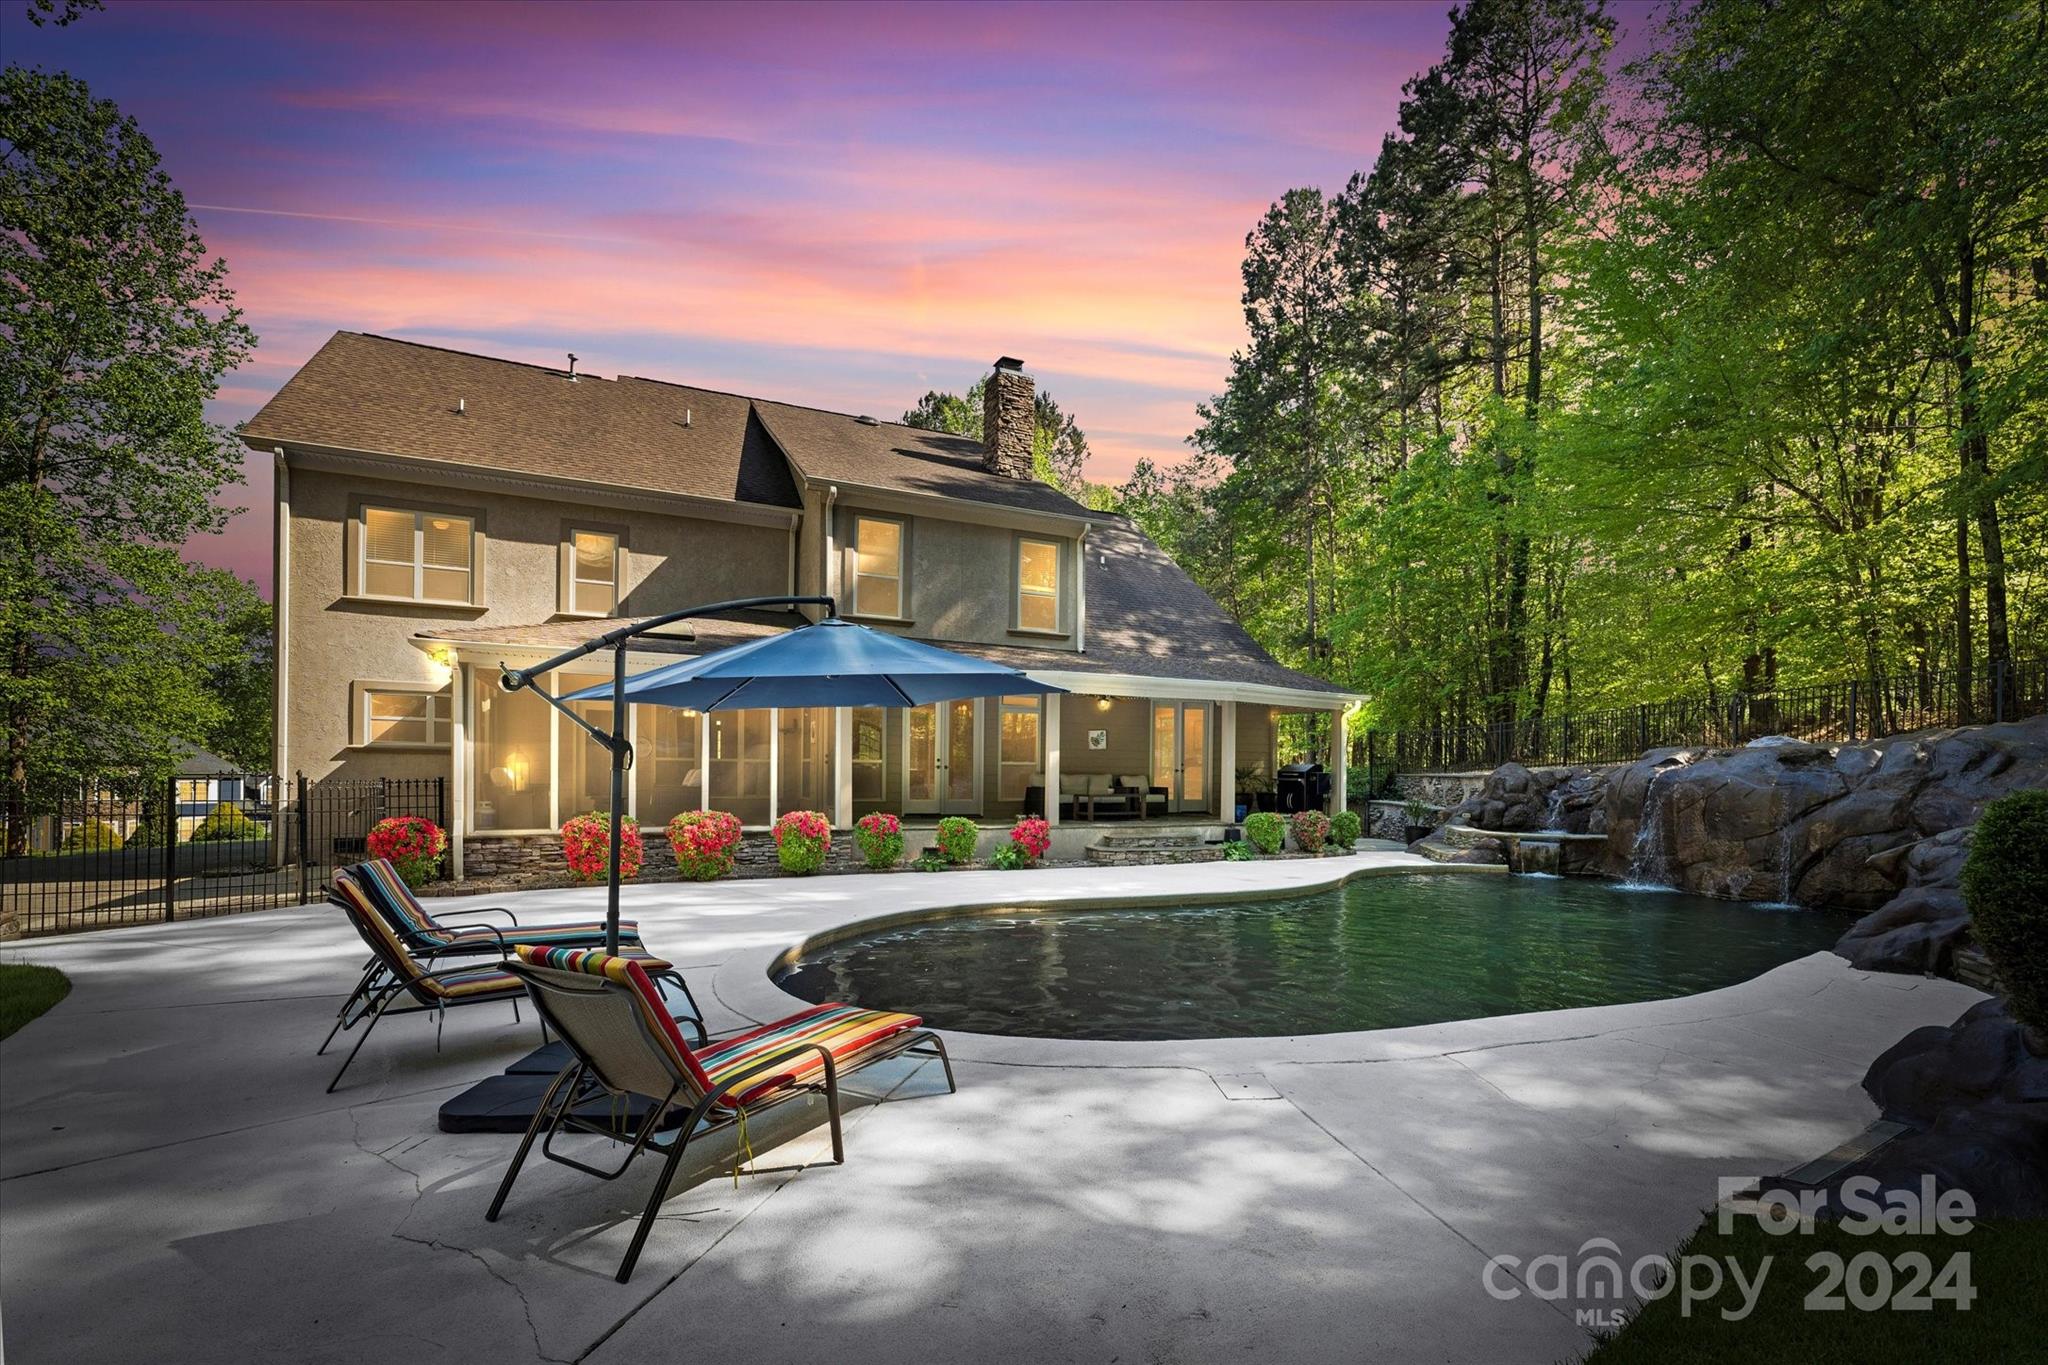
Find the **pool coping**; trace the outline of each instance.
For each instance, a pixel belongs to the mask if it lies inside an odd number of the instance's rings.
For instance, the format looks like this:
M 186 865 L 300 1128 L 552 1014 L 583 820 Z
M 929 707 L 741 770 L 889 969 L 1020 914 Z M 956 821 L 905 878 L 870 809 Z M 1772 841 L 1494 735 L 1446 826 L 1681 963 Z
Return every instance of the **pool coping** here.
M 1750 1008 L 1767 1009 L 1782 1003 L 1786 989 L 1817 988 L 1847 964 L 1823 949 L 1727 987 L 1666 999 L 1464 1019 L 1397 1028 L 1312 1034 L 1127 1041 L 1012 1036 L 940 1029 L 955 1059 L 998 1065 L 1089 1068 L 1188 1068 L 1215 1074 L 1252 1071 L 1267 1065 L 1400 1061 L 1485 1048 L 1580 1037 L 1617 1028 L 1695 1022 Z M 712 995 L 726 1008 L 755 1024 L 781 1018 L 811 1003 L 782 990 L 771 978 L 780 967 L 806 952 L 870 932 L 939 920 L 1029 911 L 1058 913 L 1165 903 L 1192 905 L 1278 899 L 1330 890 L 1363 877 L 1406 875 L 1510 875 L 1503 865 L 1439 863 L 1410 854 L 1362 853 L 1331 861 L 1326 875 L 1210 890 L 1172 886 L 1180 877 L 1162 878 L 1158 889 L 1103 894 L 1090 889 L 950 900 L 877 914 L 847 913 L 787 944 L 739 949 L 719 964 L 711 980 Z M 1296 860 L 1270 866 L 1300 868 Z

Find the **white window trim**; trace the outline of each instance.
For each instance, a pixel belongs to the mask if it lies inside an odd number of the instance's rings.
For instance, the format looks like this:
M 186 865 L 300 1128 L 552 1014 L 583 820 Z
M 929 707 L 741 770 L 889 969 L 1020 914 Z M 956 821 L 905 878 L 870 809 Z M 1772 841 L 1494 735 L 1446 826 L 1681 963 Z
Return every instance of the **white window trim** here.
M 854 512 L 853 518 L 851 585 L 852 614 L 879 620 L 908 620 L 907 579 L 904 562 L 908 551 L 908 524 L 904 519 Z M 895 574 L 865 573 L 861 566 L 861 527 L 864 522 L 886 523 L 897 528 L 897 560 Z M 863 606 L 860 597 L 860 584 L 864 577 L 892 580 L 896 585 L 896 605 L 893 611 L 872 611 Z
M 352 686 L 354 712 L 351 729 L 351 747 L 362 749 L 393 750 L 441 750 L 450 748 L 453 742 L 453 698 L 449 685 L 382 681 L 358 681 Z M 426 740 L 380 740 L 373 736 L 372 698 L 379 695 L 427 696 L 429 700 Z
M 568 582 L 563 615 L 591 619 L 603 619 L 618 615 L 622 609 L 623 589 L 622 563 L 625 539 L 618 531 L 601 527 L 571 526 L 566 536 L 564 561 Z M 583 578 L 578 572 L 579 560 L 576 550 L 577 535 L 608 537 L 612 543 L 611 564 L 611 577 L 605 580 Z M 578 586 L 586 584 L 595 587 L 611 588 L 612 608 L 607 612 L 582 611 L 576 607 Z
M 1000 801 L 1022 801 L 1032 782 L 1029 777 L 1043 772 L 1046 738 L 1047 718 L 1042 696 L 1033 696 L 1027 703 L 1014 703 L 1006 696 L 998 699 L 997 725 L 994 738 L 996 753 L 996 799 Z M 1034 715 L 1037 719 L 1037 739 L 1031 759 L 1022 762 L 1004 759 L 1002 749 L 1003 740 L 1002 717 L 1012 713 Z M 1024 768 L 1027 774 L 1021 790 L 1013 797 L 1004 793 L 1004 780 L 1005 769 Z
M 477 599 L 476 519 L 468 514 L 393 507 L 365 503 L 358 512 L 357 596 L 365 599 L 422 604 L 465 606 L 474 605 Z M 370 556 L 369 517 L 374 512 L 413 517 L 413 554 L 409 566 L 412 570 L 414 590 L 412 596 L 396 596 L 369 592 L 369 565 L 399 566 L 403 562 L 375 559 Z M 462 567 L 471 587 L 467 598 L 428 598 L 424 592 L 424 575 L 427 568 L 453 570 L 457 565 L 426 565 L 424 554 L 424 534 L 426 521 L 429 517 L 461 522 L 465 526 L 466 562 Z
M 1065 633 L 1060 629 L 1060 601 L 1063 571 L 1063 547 L 1060 541 L 1041 537 L 1019 536 L 1016 541 L 1015 590 L 1013 605 L 1013 629 L 1034 634 L 1056 635 Z M 1044 546 L 1053 550 L 1053 586 L 1050 592 L 1026 587 L 1024 575 L 1025 549 L 1029 546 Z M 1054 623 L 1051 628 L 1024 625 L 1023 603 L 1026 598 L 1050 598 L 1053 605 Z

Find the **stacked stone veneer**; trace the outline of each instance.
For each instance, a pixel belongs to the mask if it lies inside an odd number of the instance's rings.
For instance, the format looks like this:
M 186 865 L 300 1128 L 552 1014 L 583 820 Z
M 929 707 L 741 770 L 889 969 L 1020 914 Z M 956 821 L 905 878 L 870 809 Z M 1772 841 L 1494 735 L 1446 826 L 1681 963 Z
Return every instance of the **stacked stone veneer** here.
M 1033 441 L 1035 426 L 1035 382 L 1020 370 L 999 363 L 985 384 L 983 421 L 984 465 L 990 472 L 1016 479 L 1033 478 Z
M 452 895 L 472 894 L 480 890 L 541 888 L 572 885 L 558 835 L 537 835 L 467 841 L 464 851 L 464 882 L 435 882 L 429 891 Z M 749 831 L 736 851 L 735 877 L 784 876 L 771 833 Z M 643 868 L 636 880 L 642 882 L 672 882 L 678 879 L 673 851 L 662 832 L 644 832 Z M 836 833 L 822 872 L 850 872 L 866 867 L 851 833 Z M 914 853 L 907 849 L 906 860 Z

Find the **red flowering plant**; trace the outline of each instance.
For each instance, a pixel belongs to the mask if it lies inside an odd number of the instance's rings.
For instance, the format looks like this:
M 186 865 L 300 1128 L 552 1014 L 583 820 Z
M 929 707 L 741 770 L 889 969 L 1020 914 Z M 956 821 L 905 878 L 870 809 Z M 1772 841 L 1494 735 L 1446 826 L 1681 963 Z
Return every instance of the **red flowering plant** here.
M 780 864 L 785 871 L 795 875 L 809 875 L 822 867 L 830 848 L 830 827 L 827 818 L 818 811 L 792 811 L 779 818 L 772 829 Z
M 741 820 L 729 812 L 710 810 L 680 812 L 667 826 L 667 836 L 674 853 L 679 874 L 687 880 L 710 880 L 731 874 L 743 833 Z
M 1296 843 L 1302 852 L 1312 854 L 1319 853 L 1329 839 L 1331 832 L 1331 822 L 1328 816 L 1319 811 L 1305 810 L 1293 814 L 1290 818 L 1290 825 Z
M 366 836 L 366 847 L 371 856 L 391 861 L 407 885 L 416 888 L 436 878 L 447 843 L 446 833 L 433 822 L 416 816 L 398 816 L 380 820 Z
M 586 883 L 607 880 L 610 851 L 610 823 L 608 815 L 594 811 L 570 818 L 561 828 L 564 856 L 573 877 Z M 623 881 L 637 875 L 642 865 L 644 850 L 637 820 L 627 815 L 623 820 L 620 842 L 620 876 Z
M 1017 822 L 1011 832 L 1011 843 L 1022 849 L 1033 863 L 1045 856 L 1051 845 L 1050 827 L 1047 820 L 1037 817 L 1024 817 Z
M 899 818 L 892 813 L 875 812 L 860 818 L 855 824 L 855 840 L 869 869 L 885 870 L 893 866 L 900 859 L 905 847 Z

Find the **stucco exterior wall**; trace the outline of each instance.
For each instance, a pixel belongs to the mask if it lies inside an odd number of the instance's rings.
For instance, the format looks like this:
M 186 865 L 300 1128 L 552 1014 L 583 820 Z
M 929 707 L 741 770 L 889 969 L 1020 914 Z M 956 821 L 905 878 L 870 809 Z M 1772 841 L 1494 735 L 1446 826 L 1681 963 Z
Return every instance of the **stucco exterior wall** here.
M 996 645 L 1023 645 L 1036 648 L 1067 649 L 1075 648 L 1077 555 L 1072 535 L 975 523 L 867 505 L 843 496 L 834 507 L 836 572 L 842 613 L 876 626 L 928 638 Z M 858 614 L 854 603 L 855 523 L 860 515 L 889 518 L 904 524 L 905 606 L 903 621 L 879 620 Z M 1018 538 L 1056 541 L 1061 546 L 1059 632 L 1052 634 L 1017 630 L 1015 612 Z
M 314 781 L 331 776 L 402 777 L 447 775 L 450 765 L 448 749 L 351 748 L 351 683 L 365 681 L 425 684 L 445 680 L 448 673 L 411 642 L 413 634 L 441 628 L 534 624 L 558 617 L 562 543 L 571 527 L 618 531 L 622 540 L 622 611 L 644 615 L 717 598 L 783 593 L 788 587 L 790 530 L 615 507 L 582 508 L 553 500 L 472 488 L 444 487 L 298 467 L 290 471 L 289 612 L 281 752 L 286 770 L 303 769 Z M 359 600 L 348 596 L 349 522 L 367 504 L 450 512 L 474 517 L 480 532 L 476 606 L 458 607 Z

